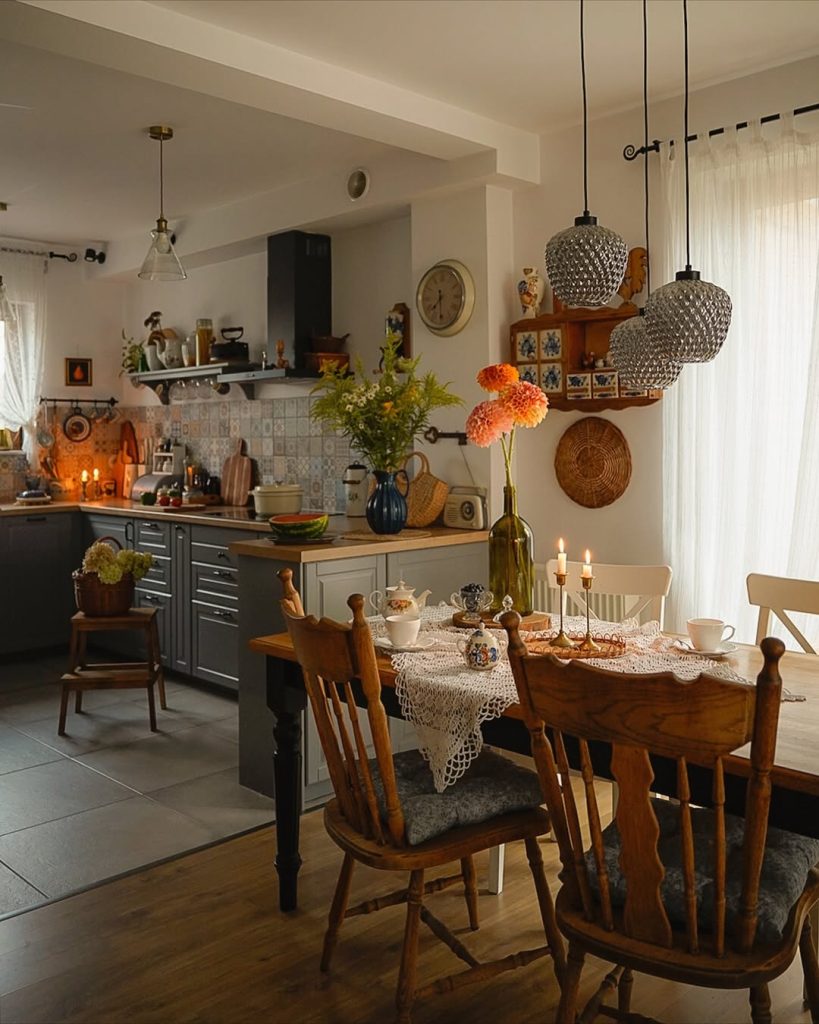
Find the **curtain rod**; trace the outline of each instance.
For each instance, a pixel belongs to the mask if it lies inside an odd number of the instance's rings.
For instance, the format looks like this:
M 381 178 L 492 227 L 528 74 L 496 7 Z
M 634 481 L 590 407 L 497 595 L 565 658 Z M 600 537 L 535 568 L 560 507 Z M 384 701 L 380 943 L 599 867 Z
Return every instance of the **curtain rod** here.
M 34 250 L 12 247 L 0 246 L 0 252 L 16 254 L 44 256 L 50 259 L 63 259 L 74 264 L 78 259 L 78 253 L 72 252 L 65 254 L 53 251 L 39 250 Z
M 659 152 L 662 141 L 655 139 L 649 145 L 636 148 L 630 144 L 623 149 L 623 156 L 625 160 L 632 161 L 641 155 L 651 152 Z M 793 115 L 797 116 L 819 110 L 819 102 L 793 110 Z M 777 113 L 762 117 L 759 123 L 764 124 L 780 120 L 784 115 Z M 726 127 L 720 127 L 711 130 L 707 133 L 709 138 L 726 133 Z M 738 130 L 749 127 L 749 121 L 738 122 L 734 127 Z M 696 141 L 698 137 L 697 133 L 687 136 L 687 142 Z M 670 140 L 669 145 L 674 146 L 674 140 Z

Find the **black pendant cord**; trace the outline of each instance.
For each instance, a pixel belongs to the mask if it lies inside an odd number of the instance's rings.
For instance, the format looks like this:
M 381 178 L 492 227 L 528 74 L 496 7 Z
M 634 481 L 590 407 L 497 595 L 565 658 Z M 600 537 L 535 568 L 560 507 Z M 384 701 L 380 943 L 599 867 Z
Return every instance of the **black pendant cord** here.
M 684 104 L 684 145 L 685 167 L 685 209 L 686 231 L 686 271 L 691 271 L 690 244 L 690 200 L 689 167 L 689 88 L 688 15 L 687 0 L 683 0 L 684 40 L 684 87 L 685 91 Z
M 582 89 L 583 103 L 583 164 L 584 186 L 584 217 L 589 217 L 588 188 L 588 166 L 587 143 L 587 93 L 585 59 L 584 12 L 584 0 L 580 0 L 580 36 Z
M 646 260 L 646 297 L 651 295 L 651 268 L 649 230 L 649 174 L 648 151 L 649 126 L 648 103 L 648 57 L 647 0 L 643 0 L 643 80 L 644 130 L 644 217 Z

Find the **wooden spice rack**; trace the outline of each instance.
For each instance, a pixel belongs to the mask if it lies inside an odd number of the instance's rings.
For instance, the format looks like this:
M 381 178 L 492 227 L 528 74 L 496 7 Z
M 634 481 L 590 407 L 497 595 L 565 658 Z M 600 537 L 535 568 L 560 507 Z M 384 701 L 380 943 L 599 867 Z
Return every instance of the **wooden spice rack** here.
M 564 308 L 556 301 L 556 312 L 516 321 L 510 327 L 511 363 L 517 367 L 522 378 L 538 384 L 548 396 L 550 409 L 562 411 L 576 410 L 586 412 L 610 409 L 622 409 L 652 404 L 662 397 L 662 390 L 640 390 L 620 388 L 618 372 L 611 367 L 590 369 L 587 364 L 593 355 L 595 360 L 604 359 L 608 352 L 610 335 L 615 327 L 638 313 L 637 307 L 629 301 L 616 308 Z

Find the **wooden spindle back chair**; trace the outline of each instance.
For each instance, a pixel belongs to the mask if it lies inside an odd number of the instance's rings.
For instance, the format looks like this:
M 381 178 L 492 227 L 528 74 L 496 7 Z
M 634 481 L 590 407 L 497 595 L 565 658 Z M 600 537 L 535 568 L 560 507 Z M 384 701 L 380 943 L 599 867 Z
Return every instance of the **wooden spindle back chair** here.
M 292 570 L 278 572 L 283 585 L 282 612 L 300 666 L 336 796 L 325 808 L 325 827 L 345 855 L 331 908 L 320 968 L 327 972 L 343 919 L 406 902 L 407 914 L 396 998 L 399 1022 L 409 1022 L 412 1003 L 418 998 L 447 992 L 529 963 L 551 952 L 558 975 L 562 975 L 565 959 L 537 839 L 550 829 L 536 786 L 533 808 L 497 814 L 480 823 L 448 828 L 413 846 L 408 841 L 375 651 L 364 613 L 364 597 L 355 593 L 347 600 L 353 618 L 349 625 L 305 615 L 301 600 L 292 583 Z M 477 886 L 473 855 L 496 845 L 522 839 L 525 843 L 537 901 L 548 944 L 516 952 L 497 960 L 479 962 L 445 924 L 435 917 L 423 902 L 426 895 L 462 882 L 471 929 L 478 929 Z M 418 988 L 416 974 L 419 921 L 424 923 L 467 965 L 467 969 Z M 354 861 L 379 869 L 410 872 L 408 888 L 347 908 Z M 460 873 L 424 882 L 425 870 L 459 860 Z M 367 709 L 357 709 L 355 691 L 360 686 Z M 366 740 L 365 720 L 372 736 L 372 756 Z
M 772 614 L 779 619 L 806 653 L 817 654 L 816 650 L 805 637 L 787 613 L 796 612 L 819 615 L 819 581 L 788 578 L 752 573 L 747 576 L 746 581 L 749 603 L 759 607 L 756 642 L 760 643 L 763 637 L 769 634 Z
M 594 563 L 594 595 L 606 595 L 621 596 L 631 603 L 624 604 L 620 620 L 637 619 L 656 620 L 663 627 L 665 600 L 670 590 L 673 569 L 667 565 L 629 565 Z M 570 598 L 581 615 L 585 615 L 589 593 L 579 585 L 583 562 L 567 562 L 568 577 L 563 596 L 565 615 Z M 552 588 L 556 586 L 554 574 L 558 564 L 556 559 L 551 559 L 543 566 L 536 566 L 536 575 L 543 579 L 547 586 Z M 590 618 L 596 619 L 601 617 L 589 606 Z
M 518 632 L 519 617 L 513 612 L 502 617 L 509 636 L 509 655 L 535 760 L 560 851 L 562 888 L 557 900 L 558 925 L 569 940 L 568 964 L 558 1018 L 559 1024 L 573 1023 L 581 969 L 586 951 L 618 965 L 589 1004 L 580 1020 L 591 1020 L 600 1009 L 606 991 L 620 986 L 618 1011 L 605 1006 L 605 1013 L 627 1015 L 632 969 L 708 987 L 749 988 L 754 1021 L 766 1021 L 767 982 L 787 969 L 801 943 L 814 1013 L 819 1013 L 819 973 L 811 944 L 807 912 L 819 897 L 819 874 L 811 870 L 794 905 L 780 945 L 757 939 L 760 886 L 771 796 L 770 771 L 774 758 L 782 684 L 777 667 L 785 645 L 773 637 L 762 642 L 764 665 L 755 686 L 703 674 L 686 682 L 669 673 L 638 675 L 614 673 L 548 656 L 529 656 Z M 725 801 L 725 757 L 751 742 L 738 901 L 728 878 Z M 620 792 L 614 824 L 604 833 L 595 793 L 593 761 L 595 743 L 611 749 L 610 767 Z M 652 802 L 653 756 L 669 759 L 676 765 L 676 804 Z M 713 776 L 712 810 L 704 813 L 692 807 L 689 765 L 710 768 Z M 673 860 L 683 882 L 676 904 L 662 883 Z M 711 829 L 710 854 L 695 861 L 695 837 L 706 824 Z M 703 886 L 713 895 L 711 912 L 704 921 Z M 569 777 L 572 767 L 580 769 L 579 799 Z M 667 826 L 673 815 L 673 841 L 661 832 L 661 818 Z

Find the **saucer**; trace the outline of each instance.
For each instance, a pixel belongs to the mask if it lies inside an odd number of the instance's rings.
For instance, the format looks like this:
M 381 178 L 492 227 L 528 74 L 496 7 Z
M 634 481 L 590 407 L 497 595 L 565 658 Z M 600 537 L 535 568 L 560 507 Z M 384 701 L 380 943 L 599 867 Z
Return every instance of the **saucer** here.
M 420 638 L 414 645 L 398 646 L 394 646 L 388 637 L 379 637 L 374 640 L 375 646 L 384 650 L 399 653 L 406 653 L 419 652 L 427 650 L 436 644 L 436 640 L 430 637 L 426 638 Z
M 738 649 L 738 645 L 733 643 L 727 642 L 723 643 L 718 649 L 711 651 L 699 650 L 690 645 L 688 641 L 682 640 L 675 640 L 671 647 L 677 652 L 709 658 L 718 659 L 731 654 Z

